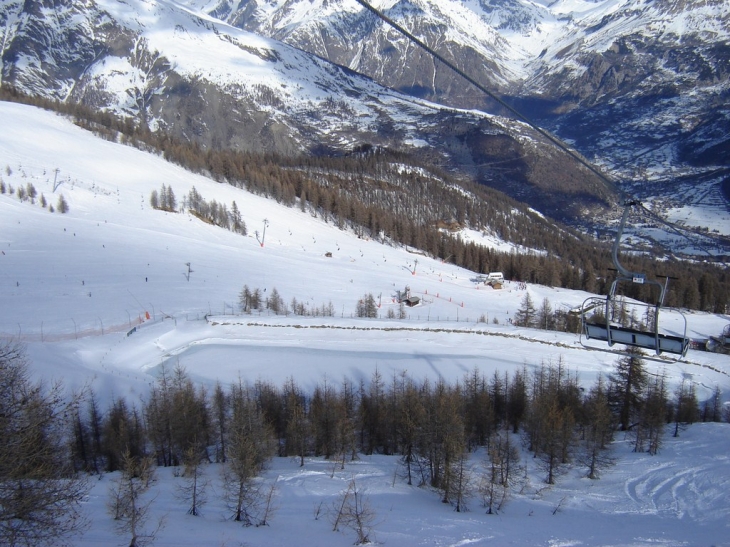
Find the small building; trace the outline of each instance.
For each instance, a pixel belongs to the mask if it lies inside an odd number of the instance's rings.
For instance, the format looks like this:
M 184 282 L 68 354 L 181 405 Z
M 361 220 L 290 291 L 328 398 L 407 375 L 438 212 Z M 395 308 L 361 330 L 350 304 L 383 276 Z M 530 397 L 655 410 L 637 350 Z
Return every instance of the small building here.
M 487 276 L 485 283 L 486 285 L 490 285 L 492 288 L 498 290 L 503 288 L 504 282 L 504 276 L 502 272 L 490 272 Z
M 502 272 L 489 272 L 487 276 L 487 281 L 489 282 L 493 281 L 497 281 L 503 284 L 504 284 L 504 276 Z
M 406 286 L 404 291 L 398 290 L 397 296 L 398 298 L 398 303 L 402 303 L 409 307 L 414 307 L 420 303 L 420 297 L 411 295 L 411 291 L 409 286 Z

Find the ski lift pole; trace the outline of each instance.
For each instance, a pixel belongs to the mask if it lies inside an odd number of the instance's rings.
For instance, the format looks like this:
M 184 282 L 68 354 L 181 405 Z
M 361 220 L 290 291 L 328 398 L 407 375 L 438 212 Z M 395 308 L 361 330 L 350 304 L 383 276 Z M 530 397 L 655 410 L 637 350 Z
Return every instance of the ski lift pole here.
M 264 219 L 263 222 L 263 230 L 262 237 L 260 243 L 260 245 L 263 249 L 265 241 L 265 237 L 266 227 L 267 227 L 269 223 L 268 219 Z

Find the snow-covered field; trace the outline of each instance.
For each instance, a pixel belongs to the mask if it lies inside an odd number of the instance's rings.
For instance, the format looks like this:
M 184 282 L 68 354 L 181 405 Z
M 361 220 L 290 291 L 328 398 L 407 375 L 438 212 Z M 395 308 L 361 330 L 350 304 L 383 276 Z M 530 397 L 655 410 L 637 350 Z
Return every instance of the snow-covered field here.
M 268 380 L 280 385 L 291 376 L 306 390 L 323 380 L 368 379 L 377 368 L 384 377 L 403 371 L 416 378 L 458 380 L 475 367 L 489 374 L 563 361 L 585 387 L 613 368 L 617 355 L 584 349 L 577 335 L 516 328 L 509 323 L 527 292 L 538 307 L 546 297 L 554 310 L 578 307 L 590 294 L 510 282 L 500 292 L 474 282 L 474 273 L 344 231 L 311 215 L 185 171 L 150 154 L 98 139 L 58 116 L 25 106 L 0 103 L 0 178 L 14 189 L 32 184 L 38 193 L 33 203 L 0 193 L 0 334 L 24 339 L 37 377 L 62 379 L 69 389 L 90 384 L 103 404 L 120 395 L 139 405 L 162 362 L 180 363 L 201 383 Z M 315 521 L 315 507 L 327 508 L 354 475 L 365 489 L 377 513 L 376 541 L 393 545 L 730 545 L 730 425 L 698 424 L 667 442 L 657 457 L 633 453 L 620 437 L 615 444 L 619 462 L 598 481 L 585 480 L 576 469 L 548 489 L 525 452 L 528 481 L 500 515 L 488 517 L 473 499 L 468 513 L 456 513 L 433 493 L 393 480 L 398 460 L 387 457 L 364 457 L 332 475 L 332 463 L 308 459 L 303 469 L 290 460 L 275 459 L 264 479 L 276 483 L 278 510 L 269 527 L 243 529 L 229 520 L 213 489 L 202 517 L 190 517 L 173 495 L 175 479 L 169 470 L 160 469 L 154 513 L 168 516 L 157 545 L 348 545 L 356 538 L 346 532 L 334 533 L 326 515 Z M 726 402 L 730 401 L 730 358 L 691 350 L 684 361 L 647 361 L 647 370 L 667 375 L 670 392 L 683 378 L 695 382 L 699 399 L 704 401 L 718 385 Z M 163 184 L 172 188 L 180 204 L 193 185 L 206 200 L 238 206 L 250 232 L 246 237 L 203 223 L 187 213 L 167 213 L 150 208 L 149 196 Z M 313 309 L 333 304 L 334 318 L 238 314 L 238 295 L 244 285 L 270 295 L 275 287 L 288 305 L 293 297 Z M 76 545 L 120 544 L 104 506 L 109 476 L 94 483 L 88 505 L 93 525 Z M 697 313 L 688 315 L 688 334 L 695 339 L 719 334 L 729 317 Z M 386 319 L 397 291 L 407 287 L 422 300 L 403 320 Z M 380 319 L 355 319 L 357 300 L 371 292 L 380 306 Z M 55 208 L 61 193 L 71 207 L 67 214 L 53 213 L 39 204 L 41 193 Z M 212 465 L 207 470 L 214 488 L 219 471 Z M 666 317 L 669 329 L 679 329 L 677 317 Z

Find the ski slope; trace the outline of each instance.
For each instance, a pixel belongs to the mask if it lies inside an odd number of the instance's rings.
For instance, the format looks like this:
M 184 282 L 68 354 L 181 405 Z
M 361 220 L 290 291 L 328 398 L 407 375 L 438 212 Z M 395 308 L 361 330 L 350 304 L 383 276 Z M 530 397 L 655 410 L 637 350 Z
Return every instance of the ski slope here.
M 577 335 L 518 328 L 509 323 L 528 292 L 537 307 L 546 298 L 554 308 L 574 309 L 590 294 L 510 282 L 500 292 L 475 282 L 475 274 L 402 248 L 360 238 L 312 215 L 185 171 L 151 154 L 97 138 L 62 117 L 26 106 L 0 102 L 0 178 L 17 193 L 0 195 L 0 335 L 25 341 L 35 377 L 62 380 L 69 390 L 91 385 L 103 406 L 116 395 L 140 405 L 162 364 L 182 364 L 194 379 L 206 385 L 263 379 L 280 385 L 291 376 L 306 390 L 323 381 L 368 380 L 377 369 L 386 378 L 404 371 L 413 377 L 457 381 L 476 368 L 487 374 L 563 362 L 585 388 L 613 369 L 617 355 L 584 349 Z M 628 445 L 617 438 L 618 464 L 597 482 L 581 478 L 578 469 L 548 489 L 525 452 L 527 486 L 499 516 L 486 516 L 474 499 L 469 513 L 455 514 L 430 491 L 392 482 L 398 460 L 386 457 L 363 458 L 332 475 L 331 463 L 312 458 L 302 469 L 289 460 L 275 460 L 264 478 L 277 484 L 279 510 L 270 527 L 246 530 L 226 521 L 220 502 L 211 500 L 202 518 L 187 517 L 173 496 L 175 478 L 161 469 L 155 513 L 169 520 L 155 545 L 346 545 L 355 540 L 344 532 L 333 533 L 325 517 L 314 521 L 313 506 L 330 503 L 355 474 L 365 487 L 379 515 L 376 540 L 395 545 L 730 545 L 730 430 L 726 424 L 699 424 L 668 442 L 658 457 L 630 453 Z M 708 398 L 718 385 L 727 403 L 730 392 L 730 358 L 691 350 L 684 362 L 647 361 L 648 372 L 666 375 L 670 392 L 685 378 L 695 383 L 700 401 Z M 180 203 L 193 186 L 206 200 L 229 204 L 235 201 L 250 232 L 246 237 L 204 223 L 188 213 L 168 213 L 150 208 L 149 195 L 163 184 L 172 188 Z M 313 309 L 332 303 L 334 317 L 239 313 L 238 296 L 244 285 L 270 295 L 275 287 L 288 305 L 293 297 Z M 119 541 L 103 506 L 109 477 L 102 477 L 88 499 L 93 526 L 75 545 L 106 545 Z M 695 313 L 688 316 L 690 337 L 720 333 L 729 317 Z M 393 297 L 407 286 L 422 301 L 402 319 L 388 319 L 388 310 L 399 311 Z M 355 318 L 357 300 L 371 292 L 380 306 L 378 319 Z M 61 193 L 71 208 L 65 215 L 40 206 L 41 193 L 54 208 Z M 16 189 L 32 184 L 38 192 L 35 202 L 19 200 Z M 212 465 L 208 471 L 214 485 L 218 471 Z

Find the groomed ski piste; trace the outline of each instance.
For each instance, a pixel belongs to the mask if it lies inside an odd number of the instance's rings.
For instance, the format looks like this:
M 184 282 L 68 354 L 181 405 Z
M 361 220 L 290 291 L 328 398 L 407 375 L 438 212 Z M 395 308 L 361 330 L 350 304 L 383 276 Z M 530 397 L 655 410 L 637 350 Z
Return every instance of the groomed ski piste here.
M 183 366 L 195 381 L 207 386 L 264 380 L 280 386 L 291 377 L 306 391 L 323 382 L 368 381 L 376 370 L 386 379 L 405 371 L 411 378 L 456 382 L 475 369 L 487 375 L 562 363 L 587 390 L 600 375 L 609 375 L 619 357 L 594 341 L 587 350 L 577 335 L 515 327 L 511 322 L 527 292 L 537 308 L 546 298 L 553 309 L 576 309 L 591 294 L 508 281 L 500 291 L 476 282 L 476 274 L 402 248 L 355 235 L 308 213 L 188 172 L 153 155 L 94 137 L 62 117 L 27 106 L 0 102 L 0 178 L 14 189 L 32 184 L 38 194 L 33 201 L 0 193 L 0 334 L 24 341 L 34 377 L 47 381 L 61 380 L 69 391 L 92 386 L 102 407 L 119 395 L 140 407 L 162 364 Z M 186 516 L 186 506 L 176 498 L 173 469 L 159 469 L 152 512 L 166 521 L 154 545 L 351 545 L 355 533 L 334 532 L 326 511 L 354 476 L 377 513 L 374 540 L 389 545 L 672 545 L 730 545 L 730 424 L 693 424 L 675 438 L 667 434 L 658 456 L 634 453 L 628 440 L 617 434 L 613 451 L 618 461 L 597 480 L 588 480 L 577 466 L 549 487 L 529 452 L 523 449 L 524 483 L 499 515 L 486 515 L 477 498 L 468 501 L 469 512 L 457 513 L 429 489 L 407 485 L 398 477 L 398 457 L 364 455 L 340 469 L 324 459 L 309 458 L 302 469 L 290 459 L 275 458 L 262 479 L 276 485 L 275 510 L 269 526 L 245 528 L 227 519 L 216 465 L 206 466 L 212 487 L 201 517 Z M 683 379 L 694 382 L 701 403 L 719 386 L 726 405 L 730 399 L 730 357 L 691 350 L 683 361 L 646 360 L 647 372 L 665 375 L 670 395 Z M 150 193 L 164 185 L 173 189 L 179 204 L 193 187 L 208 201 L 237 205 L 248 228 L 247 237 L 202 222 L 188 212 L 168 213 L 150 207 Z M 92 525 L 73 545 L 122 545 L 105 507 L 112 473 L 94 480 L 86 507 Z M 238 300 L 244 285 L 267 296 L 275 289 L 288 307 L 293 297 L 312 311 L 324 307 L 335 310 L 331 317 L 241 313 Z M 696 312 L 687 314 L 689 337 L 698 339 L 720 334 L 729 317 Z M 389 309 L 398 315 L 397 293 L 407 288 L 421 301 L 401 319 L 388 319 Z M 356 318 L 357 300 L 371 293 L 379 306 L 377 319 Z M 40 206 L 40 194 L 55 208 L 61 194 L 69 205 L 65 215 Z M 466 231 L 462 237 L 481 238 L 484 244 L 509 250 L 508 244 Z M 481 466 L 484 454 L 477 451 L 470 462 Z M 666 316 L 664 325 L 679 325 L 678 317 Z

